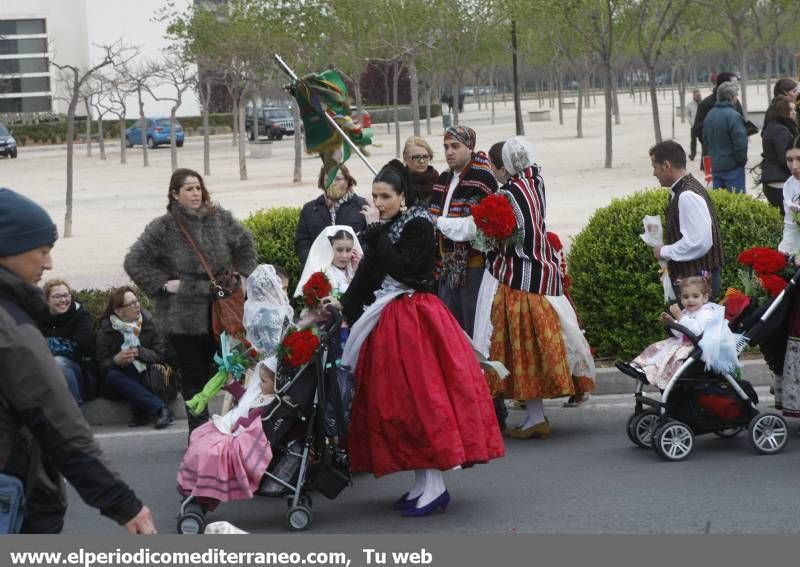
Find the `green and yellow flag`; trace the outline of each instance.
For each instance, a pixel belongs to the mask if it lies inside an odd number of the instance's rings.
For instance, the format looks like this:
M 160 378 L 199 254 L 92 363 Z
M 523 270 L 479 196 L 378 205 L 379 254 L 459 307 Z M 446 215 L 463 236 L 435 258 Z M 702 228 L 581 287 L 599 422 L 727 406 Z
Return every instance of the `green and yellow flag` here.
M 290 93 L 297 100 L 305 132 L 306 151 L 320 155 L 326 174 L 324 187 L 328 188 L 336 176 L 340 165 L 350 157 L 351 151 L 349 146 L 326 118 L 326 114 L 334 120 L 352 141 L 363 150 L 372 143 L 372 129 L 362 128 L 353 121 L 350 114 L 350 105 L 346 86 L 343 79 L 336 71 L 327 70 L 320 73 L 310 74 L 295 81 L 290 88 Z

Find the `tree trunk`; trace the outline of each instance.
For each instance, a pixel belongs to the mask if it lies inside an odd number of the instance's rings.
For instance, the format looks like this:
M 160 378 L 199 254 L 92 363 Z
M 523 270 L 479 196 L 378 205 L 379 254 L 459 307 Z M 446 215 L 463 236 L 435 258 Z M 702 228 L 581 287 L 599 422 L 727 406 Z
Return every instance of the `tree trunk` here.
M 584 99 L 583 95 L 585 82 L 585 75 L 580 75 L 578 79 L 577 108 L 577 118 L 576 122 L 577 130 L 576 138 L 583 138 L 582 121 L 583 108 L 584 104 Z
M 766 49 L 765 52 L 766 59 L 765 86 L 765 94 L 768 106 L 771 102 L 772 98 L 772 94 L 771 79 L 773 75 L 773 62 L 772 53 L 771 49 Z
M 143 167 L 149 167 L 147 142 L 146 139 L 146 120 L 144 110 L 144 105 L 142 97 L 141 87 L 137 88 L 138 93 L 139 115 L 140 139 L 142 145 L 143 161 Z
M 176 132 L 176 114 L 179 104 L 170 108 L 170 141 L 171 163 L 171 171 L 174 172 L 178 167 L 177 147 Z
M 125 116 L 123 113 L 119 118 L 120 142 L 120 164 L 127 164 L 127 157 L 126 153 L 127 149 L 126 136 L 126 121 Z
M 491 115 L 491 124 L 495 125 L 496 116 L 495 113 L 495 103 L 496 93 L 495 82 L 496 84 L 495 77 L 496 68 L 493 64 L 491 67 L 489 85 L 490 90 L 489 97 L 490 95 Z
M 78 81 L 77 72 L 75 72 L 75 85 L 71 100 L 68 108 L 67 119 L 67 177 L 66 200 L 66 208 L 64 230 L 64 238 L 72 237 L 72 220 L 73 198 L 73 177 L 74 128 L 75 110 L 78 102 L 79 94 L 77 85 Z
M 238 113 L 238 122 L 239 126 L 238 131 L 238 140 L 239 168 L 240 180 L 248 180 L 246 160 L 246 147 L 247 137 L 245 128 L 240 127 L 245 123 L 246 118 L 245 116 L 246 108 L 243 100 L 237 101 Z
M 211 93 L 211 85 L 208 81 L 205 87 L 205 98 L 202 104 L 202 116 L 203 138 L 203 151 L 204 173 L 206 176 L 211 174 L 210 167 L 210 144 L 209 121 L 209 105 Z
M 662 137 L 659 113 L 656 89 L 656 79 L 654 67 L 652 65 L 647 67 L 648 77 L 648 82 L 650 91 L 651 105 L 655 140 L 656 144 L 662 142 Z
M 399 78 L 402 67 L 400 63 L 394 63 L 394 72 L 392 84 L 392 95 L 393 111 L 395 127 L 396 156 L 399 160 L 401 156 L 401 145 L 400 134 L 399 115 L 398 100 Z
M 525 134 L 524 125 L 522 118 L 521 103 L 519 83 L 517 45 L 516 20 L 512 20 L 511 36 L 512 42 L 512 69 L 513 91 L 515 122 L 516 134 L 521 136 Z
M 557 73 L 556 81 L 557 85 L 557 94 L 558 98 L 557 105 L 558 109 L 559 125 L 563 126 L 564 122 L 563 115 L 563 100 L 564 96 L 563 87 L 563 75 L 560 69 Z
M 232 97 L 232 114 L 233 122 L 232 145 L 235 147 L 239 142 L 239 116 L 239 108 L 238 96 L 236 97 Z M 257 122 L 257 113 L 254 115 Z M 258 134 L 256 131 L 256 135 Z
M 451 85 L 451 92 L 452 102 L 451 109 L 453 113 L 453 120 L 452 124 L 456 126 L 459 124 L 459 98 L 460 86 L 459 81 L 457 76 L 455 76 Z
M 413 129 L 414 136 L 421 136 L 419 106 L 418 73 L 414 56 L 413 55 L 408 58 L 407 66 L 410 84 L 410 91 Z
M 387 133 L 391 133 L 391 121 L 389 118 L 390 96 L 389 81 L 389 71 L 387 67 L 384 76 L 384 88 L 385 98 L 384 96 L 385 120 L 387 129 Z
M 426 134 L 431 136 L 431 117 L 432 95 L 432 85 L 428 84 L 426 90 Z
M 741 77 L 739 82 L 740 84 L 740 100 L 743 112 L 743 116 L 746 121 L 748 118 L 747 95 L 747 83 L 748 79 L 747 68 L 747 55 L 746 50 L 742 36 L 741 28 L 739 26 L 735 26 L 735 35 L 738 58 L 739 58 L 740 73 Z
M 621 118 L 619 108 L 618 92 L 617 83 L 617 78 L 616 73 L 613 73 L 612 78 L 612 84 L 613 108 L 615 123 L 615 125 L 621 125 Z
M 612 168 L 613 143 L 612 134 L 612 111 L 613 107 L 612 98 L 612 72 L 610 64 L 606 63 L 605 68 L 604 94 L 605 104 L 605 168 Z
M 682 64 L 680 68 L 679 93 L 680 101 L 680 112 L 681 124 L 685 124 L 686 120 L 686 102 L 687 80 L 687 73 L 685 65 Z
M 92 118 L 90 106 L 89 99 L 88 97 L 84 97 L 84 102 L 86 110 L 86 140 L 87 158 L 92 156 L 91 130 Z
M 98 141 L 100 154 L 100 158 L 103 162 L 107 160 L 104 141 L 103 122 L 103 116 L 99 114 L 97 124 L 98 122 Z
M 303 138 L 304 134 L 301 133 L 301 127 L 302 123 L 298 104 L 293 104 L 293 113 L 295 125 L 294 144 L 294 158 L 293 183 L 302 183 L 302 170 Z

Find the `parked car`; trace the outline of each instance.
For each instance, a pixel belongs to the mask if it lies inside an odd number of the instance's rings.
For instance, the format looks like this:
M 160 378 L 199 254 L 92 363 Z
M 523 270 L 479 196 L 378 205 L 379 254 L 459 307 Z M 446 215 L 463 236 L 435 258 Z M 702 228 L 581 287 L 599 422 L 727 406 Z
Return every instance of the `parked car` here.
M 372 125 L 372 120 L 370 114 L 363 108 L 359 109 L 356 105 L 351 105 L 350 109 L 351 111 L 351 117 L 354 122 L 358 124 L 363 128 L 370 128 Z
M 255 114 L 257 118 L 257 128 L 254 127 L 254 115 L 253 111 L 249 110 L 246 116 L 245 128 L 248 139 L 253 141 L 258 137 L 264 136 L 271 140 L 280 140 L 285 136 L 292 136 L 295 131 L 294 119 L 291 112 L 288 109 L 280 107 L 261 107 Z
M 8 157 L 15 158 L 17 157 L 17 146 L 16 141 L 12 134 L 4 124 L 0 123 L 0 155 L 4 155 Z
M 171 130 L 169 118 L 147 118 L 146 141 L 149 148 L 154 149 L 158 146 L 170 143 L 170 134 Z M 126 129 L 125 134 L 127 147 L 131 147 L 142 144 L 142 136 L 138 119 L 134 125 Z M 184 143 L 184 132 L 180 123 L 176 120 L 175 124 L 176 128 L 175 134 L 177 147 L 182 147 Z

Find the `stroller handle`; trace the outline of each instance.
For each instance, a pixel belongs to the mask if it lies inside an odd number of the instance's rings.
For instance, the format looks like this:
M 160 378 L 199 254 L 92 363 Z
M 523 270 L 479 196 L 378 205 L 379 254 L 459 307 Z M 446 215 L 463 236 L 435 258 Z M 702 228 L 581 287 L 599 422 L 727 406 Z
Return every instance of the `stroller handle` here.
M 333 331 L 341 326 L 342 320 L 342 316 L 341 311 L 332 305 L 328 305 L 325 307 L 331 316 L 330 320 L 326 322 L 322 325 L 320 330 L 326 337 Z
M 700 338 L 691 331 L 685 327 L 675 322 L 666 322 L 664 324 L 667 329 L 677 331 L 681 333 L 688 338 L 688 340 L 692 343 L 694 347 L 699 348 L 699 342 Z

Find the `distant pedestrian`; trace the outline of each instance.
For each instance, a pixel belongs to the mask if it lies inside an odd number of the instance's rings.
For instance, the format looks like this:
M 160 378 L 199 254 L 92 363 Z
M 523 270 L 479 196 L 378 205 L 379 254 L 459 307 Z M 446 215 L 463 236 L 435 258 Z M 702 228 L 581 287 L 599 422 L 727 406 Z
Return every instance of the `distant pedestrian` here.
M 722 72 L 717 75 L 712 74 L 711 82 L 715 85 L 710 95 L 704 98 L 698 105 L 693 127 L 693 135 L 703 144 L 703 122 L 709 111 L 713 108 L 717 101 L 717 89 L 723 82 L 738 82 L 738 77 L 735 73 L 729 72 Z M 743 111 L 738 100 L 734 105 L 738 113 L 743 114 Z M 703 145 L 701 155 L 706 157 L 707 151 Z M 701 169 L 704 167 L 701 159 Z
M 690 150 L 689 159 L 693 161 L 696 156 L 697 137 L 693 127 L 699 104 L 702 102 L 702 97 L 700 89 L 694 89 L 692 99 L 688 102 L 686 107 L 690 131 Z
M 747 159 L 748 137 L 744 119 L 735 108 L 738 98 L 739 86 L 733 82 L 726 82 L 717 88 L 717 102 L 705 118 L 703 125 L 703 145 L 711 159 L 714 188 L 724 188 L 735 193 L 746 193 L 745 166 Z

